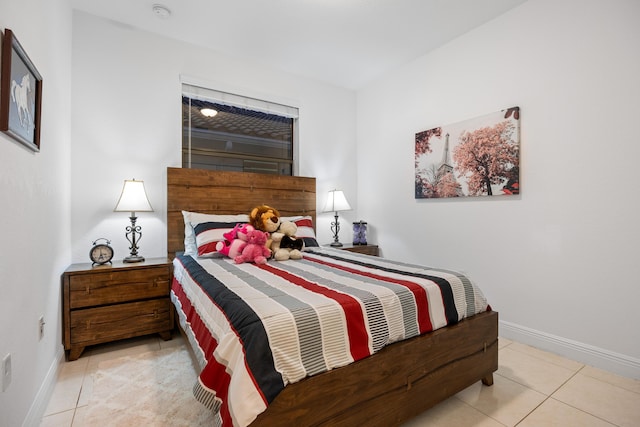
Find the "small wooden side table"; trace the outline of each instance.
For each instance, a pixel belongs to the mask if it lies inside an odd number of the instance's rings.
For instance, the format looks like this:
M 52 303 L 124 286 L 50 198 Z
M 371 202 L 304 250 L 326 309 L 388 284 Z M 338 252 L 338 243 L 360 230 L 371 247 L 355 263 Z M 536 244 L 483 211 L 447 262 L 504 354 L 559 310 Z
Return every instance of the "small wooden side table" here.
M 370 245 L 372 244 L 363 245 L 343 244 L 343 246 L 334 248 L 338 249 L 345 250 L 358 253 L 366 254 L 368 255 L 379 256 L 379 249 L 378 245 Z
M 156 258 L 137 263 L 117 263 L 95 266 L 89 263 L 73 264 L 62 274 L 62 311 L 63 343 L 69 361 L 78 359 L 87 346 L 154 333 L 159 333 L 164 340 L 169 340 L 174 326 L 173 311 L 170 300 L 172 265 L 167 258 Z

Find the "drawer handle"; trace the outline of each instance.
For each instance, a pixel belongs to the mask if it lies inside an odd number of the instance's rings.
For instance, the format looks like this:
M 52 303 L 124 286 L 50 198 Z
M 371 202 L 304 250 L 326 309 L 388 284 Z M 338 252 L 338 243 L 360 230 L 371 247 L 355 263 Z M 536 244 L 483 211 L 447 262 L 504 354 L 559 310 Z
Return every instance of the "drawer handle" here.
M 91 294 L 91 290 L 90 286 L 87 286 L 86 289 L 86 293 L 87 295 Z
M 148 317 L 159 318 L 159 314 L 157 310 L 154 310 L 154 312 L 149 314 Z

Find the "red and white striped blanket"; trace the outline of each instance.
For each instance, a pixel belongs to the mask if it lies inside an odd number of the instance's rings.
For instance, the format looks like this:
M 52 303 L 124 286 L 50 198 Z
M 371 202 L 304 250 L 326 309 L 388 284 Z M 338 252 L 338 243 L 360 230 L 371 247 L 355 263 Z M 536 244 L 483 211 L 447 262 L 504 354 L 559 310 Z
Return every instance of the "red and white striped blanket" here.
M 236 264 L 225 258 L 195 260 L 190 256 L 177 256 L 174 261 L 174 282 L 172 288 L 172 299 L 177 309 L 181 325 L 200 360 L 202 370 L 193 390 L 197 398 L 216 413 L 217 424 L 245 427 L 259 415 L 287 384 L 367 357 L 386 345 L 456 323 L 464 318 L 488 310 L 487 302 L 481 291 L 464 276 L 456 272 L 420 266 L 328 248 L 311 248 L 302 260 L 278 262 L 271 261 L 264 265 Z

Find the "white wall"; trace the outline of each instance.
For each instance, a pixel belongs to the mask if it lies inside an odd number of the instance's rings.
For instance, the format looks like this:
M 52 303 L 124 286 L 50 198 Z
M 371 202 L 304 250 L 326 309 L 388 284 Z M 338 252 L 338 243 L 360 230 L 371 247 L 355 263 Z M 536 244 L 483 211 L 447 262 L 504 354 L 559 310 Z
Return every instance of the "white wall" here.
M 482 287 L 494 309 L 500 312 L 501 334 L 518 338 L 640 379 L 640 330 L 637 318 L 637 303 L 640 298 L 637 245 L 640 237 L 637 173 L 640 150 L 637 128 L 640 92 L 640 3 L 636 0 L 534 0 L 523 5 L 381 79 L 358 93 L 358 214 L 370 222 L 373 240 L 380 244 L 385 256 L 466 271 Z M 516 105 L 521 106 L 521 196 L 510 198 L 469 198 L 462 200 L 414 200 L 414 133 L 471 118 Z
M 0 134 L 0 237 L 0 359 L 10 352 L 12 361 L 12 381 L 7 390 L 0 393 L 0 426 L 38 425 L 49 396 L 59 361 L 62 356 L 60 313 L 60 275 L 70 261 L 70 103 L 71 17 L 70 7 L 67 0 L 24 0 L 20 2 L 0 0 L 0 28 L 12 30 L 43 78 L 41 152 L 34 153 L 3 133 Z M 45 320 L 45 337 L 40 341 L 38 334 L 38 319 L 41 315 Z
M 370 221 L 370 240 L 380 244 L 386 256 L 467 271 L 479 283 L 502 318 L 501 332 L 580 357 L 593 352 L 593 362 L 638 378 L 640 338 L 634 315 L 638 298 L 636 243 L 639 239 L 634 167 L 640 151 L 635 126 L 639 111 L 640 29 L 636 24 L 640 6 L 637 1 L 533 0 L 404 67 L 357 94 L 166 39 L 80 13 L 73 15 L 73 47 L 71 43 L 72 18 L 67 0 L 0 1 L 0 28 L 12 28 L 44 77 L 42 151 L 35 155 L 4 134 L 0 135 L 0 237 L 0 358 L 11 352 L 13 384 L 0 395 L 0 426 L 38 425 L 62 354 L 60 330 L 60 274 L 70 262 L 85 262 L 91 241 L 100 236 L 113 239 L 117 258 L 128 253 L 123 231 L 127 217 L 112 211 L 124 178 L 144 179 L 156 213 L 139 215 L 145 234 L 140 246 L 143 256 L 162 256 L 165 252 L 165 167 L 180 165 L 180 74 L 211 82 L 220 89 L 294 102 L 301 110 L 300 174 L 318 177 L 318 205 L 322 206 L 327 189 L 342 187 L 356 209 L 341 216 L 345 223 L 361 218 Z M 413 140 L 415 132 L 491 112 L 514 104 L 522 107 L 522 195 L 514 199 L 413 200 Z M 318 224 L 320 241 L 330 241 L 329 224 L 332 215 L 320 214 Z M 43 314 L 47 323 L 44 340 L 37 340 L 37 319 Z M 348 229 L 340 237 L 348 242 Z
M 318 205 L 322 206 L 327 189 L 342 187 L 357 210 L 342 215 L 344 223 L 361 218 L 370 221 L 370 240 L 380 244 L 386 256 L 464 270 L 479 283 L 502 318 L 501 331 L 579 357 L 593 353 L 593 362 L 638 378 L 640 340 L 635 313 L 638 298 L 636 243 L 639 239 L 634 167 L 640 151 L 634 123 L 639 114 L 640 30 L 636 23 L 640 8 L 638 1 L 535 0 L 417 60 L 356 94 L 351 92 L 237 60 L 80 13 L 73 15 L 73 50 L 71 46 L 72 20 L 68 0 L 21 0 L 0 0 L 0 27 L 12 29 L 44 77 L 42 152 L 34 154 L 4 134 L 0 134 L 0 237 L 0 358 L 11 352 L 13 383 L 0 396 L 0 426 L 38 425 L 62 354 L 60 330 L 60 274 L 70 262 L 84 262 L 92 240 L 104 236 L 113 239 L 118 258 L 128 253 L 123 231 L 127 215 L 112 212 L 124 178 L 144 179 L 156 213 L 139 215 L 145 234 L 140 248 L 144 256 L 162 256 L 165 252 L 165 167 L 180 164 L 180 74 L 206 80 L 223 89 L 294 102 L 301 110 L 300 174 L 318 177 Z M 514 199 L 413 200 L 413 138 L 416 131 L 469 118 L 513 105 L 522 107 L 522 195 Z M 330 215 L 321 214 L 317 225 L 321 241 L 330 241 Z M 44 340 L 38 340 L 36 319 L 43 314 L 47 323 Z M 348 229 L 340 237 L 348 242 Z
M 86 262 L 92 241 L 103 236 L 111 240 L 118 258 L 128 255 L 128 243 L 125 239 L 124 230 L 128 223 L 128 214 L 112 212 L 125 179 L 143 179 L 155 213 L 139 213 L 138 224 L 142 226 L 144 235 L 140 243 L 140 254 L 149 257 L 166 255 L 166 166 L 181 166 L 181 75 L 196 81 L 209 82 L 213 88 L 293 104 L 300 109 L 299 175 L 317 177 L 318 205 L 323 204 L 326 192 L 336 186 L 343 188 L 347 194 L 356 195 L 355 144 L 355 93 L 295 76 L 273 71 L 260 64 L 236 60 L 205 49 L 134 29 L 81 12 L 74 12 L 73 18 L 72 163 L 72 241 L 74 262 Z M 332 216 L 325 214 L 318 216 L 319 236 L 322 241 L 330 242 L 329 222 Z

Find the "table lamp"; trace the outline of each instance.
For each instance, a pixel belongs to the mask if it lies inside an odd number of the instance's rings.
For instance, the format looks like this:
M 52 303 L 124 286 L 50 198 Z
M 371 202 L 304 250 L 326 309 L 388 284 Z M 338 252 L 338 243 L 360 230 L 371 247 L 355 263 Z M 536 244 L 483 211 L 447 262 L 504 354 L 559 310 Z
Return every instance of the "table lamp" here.
M 132 225 L 126 227 L 126 231 L 125 235 L 130 244 L 130 256 L 123 259 L 123 262 L 128 263 L 143 262 L 145 258 L 138 254 L 138 243 L 142 235 L 140 226 L 136 226 L 136 212 L 153 212 L 144 187 L 144 181 L 124 180 L 124 185 L 119 199 L 113 212 L 131 212 L 130 220 Z
M 328 198 L 324 208 L 323 212 L 334 212 L 335 221 L 330 225 L 334 236 L 334 241 L 329 246 L 338 247 L 344 246 L 339 242 L 339 238 L 338 236 L 340 228 L 338 217 L 338 211 L 352 210 L 342 190 L 333 190 L 329 191 Z

